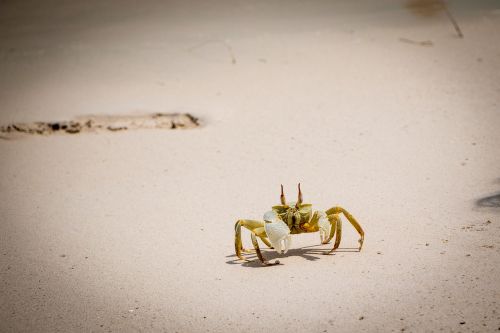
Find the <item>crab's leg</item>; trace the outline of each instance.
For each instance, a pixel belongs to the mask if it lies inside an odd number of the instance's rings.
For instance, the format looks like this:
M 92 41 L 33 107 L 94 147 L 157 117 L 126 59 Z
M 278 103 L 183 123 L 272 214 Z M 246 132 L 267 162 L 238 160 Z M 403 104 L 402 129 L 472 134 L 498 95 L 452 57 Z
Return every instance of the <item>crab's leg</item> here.
M 238 220 L 235 225 L 235 252 L 238 258 L 242 260 L 247 261 L 247 259 L 241 253 L 245 253 L 250 251 L 244 249 L 242 245 L 241 234 L 241 226 L 246 226 L 247 222 L 247 220 Z
M 260 250 L 255 232 L 252 232 L 251 235 L 251 239 L 257 255 L 259 259 L 264 265 L 268 265 L 269 264 L 268 261 L 265 260 Z
M 339 214 L 342 213 L 348 220 L 356 230 L 360 236 L 359 243 L 359 250 L 361 250 L 364 240 L 364 232 L 362 228 L 355 218 L 346 210 L 339 206 L 329 208 L 326 212 L 327 215 L 335 214 Z M 337 242 L 337 238 L 335 243 L 337 247 L 334 246 L 334 250 L 338 247 Z M 340 242 L 340 238 L 338 234 L 337 237 L 339 237 L 338 241 Z
M 242 245 L 241 234 L 241 227 L 243 226 L 253 232 L 255 229 L 263 227 L 265 222 L 261 221 L 251 220 L 238 220 L 235 225 L 235 252 L 238 258 L 245 261 L 249 261 L 241 253 L 249 253 L 254 251 L 252 250 L 248 250 L 244 249 Z M 261 237 L 265 238 L 265 232 Z
M 341 241 L 342 231 L 342 221 L 339 217 L 338 220 L 336 222 L 335 240 L 333 248 L 327 253 L 329 254 L 331 253 L 339 247 Z
M 242 260 L 246 260 L 242 255 L 242 250 L 241 231 L 241 225 L 243 221 L 240 220 L 236 222 L 235 227 L 235 252 L 238 258 Z
M 268 248 L 273 249 L 273 247 L 271 243 L 269 241 L 267 237 L 263 236 L 259 236 L 259 237 L 262 241 Z M 254 253 L 255 251 L 255 249 L 248 249 L 242 248 L 242 252 L 245 253 Z
M 260 239 L 265 238 L 266 235 L 264 226 L 253 230 L 252 231 L 251 235 L 251 239 L 257 255 L 259 259 L 263 265 L 274 265 L 270 263 L 263 257 L 263 256 L 259 246 L 258 243 L 257 237 L 262 238 Z M 276 264 L 280 263 L 279 262 L 278 260 L 275 264 Z
M 273 248 L 272 244 L 270 242 L 267 237 L 263 236 L 260 236 L 260 238 L 265 245 L 271 249 Z
M 323 240 L 322 239 L 322 244 L 328 244 L 331 240 L 335 234 L 337 226 L 337 222 L 340 220 L 340 216 L 338 214 L 328 215 L 327 217 L 329 221 L 331 226 L 330 231 L 329 237 Z

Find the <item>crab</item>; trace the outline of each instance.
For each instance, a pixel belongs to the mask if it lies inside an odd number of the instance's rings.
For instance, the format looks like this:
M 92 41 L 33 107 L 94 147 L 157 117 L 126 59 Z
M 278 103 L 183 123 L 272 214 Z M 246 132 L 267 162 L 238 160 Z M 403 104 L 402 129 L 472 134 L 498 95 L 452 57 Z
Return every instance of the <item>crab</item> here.
M 235 225 L 235 251 L 238 258 L 244 261 L 250 261 L 243 256 L 243 253 L 248 253 L 255 252 L 257 256 L 263 265 L 273 265 L 264 258 L 258 244 L 258 237 L 268 247 L 275 250 L 280 254 L 286 253 L 290 247 L 292 234 L 319 232 L 321 244 L 328 244 L 335 235 L 334 247 L 324 254 L 329 254 L 336 250 L 340 245 L 342 230 L 342 225 L 341 214 L 344 215 L 358 233 L 360 237 L 359 241 L 359 251 L 361 251 L 364 240 L 364 232 L 362 228 L 355 218 L 346 210 L 338 205 L 324 211 L 313 211 L 311 204 L 303 203 L 303 198 L 299 182 L 298 187 L 298 201 L 287 203 L 283 189 L 283 185 L 281 185 L 280 205 L 273 206 L 271 211 L 264 213 L 263 221 L 243 219 L 237 221 Z M 255 250 L 245 250 L 242 245 L 241 234 L 241 227 L 244 227 L 251 232 L 251 240 Z M 279 264 L 278 260 L 273 264 Z

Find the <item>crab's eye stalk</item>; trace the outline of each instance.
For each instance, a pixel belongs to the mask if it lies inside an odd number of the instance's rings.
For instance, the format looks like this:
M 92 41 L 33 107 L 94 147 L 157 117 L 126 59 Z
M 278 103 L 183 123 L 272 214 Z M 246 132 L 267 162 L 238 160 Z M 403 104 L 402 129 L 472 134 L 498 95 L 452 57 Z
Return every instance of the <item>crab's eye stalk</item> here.
M 298 185 L 298 199 L 296 205 L 297 209 L 298 207 L 299 206 L 297 205 L 302 204 L 303 199 L 301 190 L 300 186 L 300 182 Z
M 282 205 L 286 205 L 286 202 L 284 193 L 283 189 L 283 185 L 281 185 L 281 193 L 280 197 L 281 203 Z

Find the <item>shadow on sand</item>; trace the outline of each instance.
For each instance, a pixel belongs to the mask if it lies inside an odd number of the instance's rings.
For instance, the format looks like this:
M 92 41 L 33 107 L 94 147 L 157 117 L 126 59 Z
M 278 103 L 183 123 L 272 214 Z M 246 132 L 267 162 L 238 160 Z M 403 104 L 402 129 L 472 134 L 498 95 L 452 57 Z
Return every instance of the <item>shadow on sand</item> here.
M 276 260 L 292 256 L 299 256 L 310 261 L 315 261 L 321 259 L 319 256 L 328 255 L 328 248 L 324 248 L 325 244 L 309 246 L 296 249 L 291 249 L 285 254 L 277 254 L 274 250 L 266 248 L 261 250 L 265 259 L 272 263 Z M 228 264 L 234 265 L 237 264 L 246 267 L 256 268 L 276 266 L 276 264 L 265 266 L 260 262 L 255 253 L 245 253 L 244 255 L 249 261 L 242 261 L 234 254 L 226 256 L 226 258 L 233 258 L 225 262 Z M 358 248 L 339 248 L 329 255 L 334 255 L 337 253 L 356 252 L 360 252 Z
M 475 201 L 476 206 L 483 208 L 485 207 L 492 208 L 500 208 L 500 192 L 496 194 L 484 197 L 479 199 Z

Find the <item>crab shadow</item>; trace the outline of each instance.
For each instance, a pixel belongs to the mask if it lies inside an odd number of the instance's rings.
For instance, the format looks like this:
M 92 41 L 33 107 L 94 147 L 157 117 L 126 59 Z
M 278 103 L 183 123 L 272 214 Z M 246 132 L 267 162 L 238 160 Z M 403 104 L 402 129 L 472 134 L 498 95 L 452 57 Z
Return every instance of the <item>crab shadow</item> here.
M 266 248 L 260 248 L 265 259 L 272 263 L 283 258 L 294 256 L 298 256 L 310 261 L 320 260 L 322 256 L 329 255 L 334 255 L 337 253 L 356 252 L 360 252 L 358 248 L 339 248 L 328 255 L 329 248 L 324 248 L 325 244 L 309 246 L 296 249 L 291 249 L 285 254 L 279 254 L 272 249 Z M 255 253 L 245 253 L 244 255 L 247 261 L 242 261 L 234 254 L 226 256 L 226 258 L 232 258 L 226 262 L 227 264 L 236 265 L 253 268 L 260 268 L 276 266 L 281 264 L 263 265 L 258 258 Z

